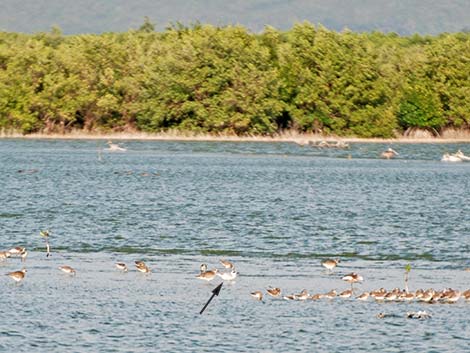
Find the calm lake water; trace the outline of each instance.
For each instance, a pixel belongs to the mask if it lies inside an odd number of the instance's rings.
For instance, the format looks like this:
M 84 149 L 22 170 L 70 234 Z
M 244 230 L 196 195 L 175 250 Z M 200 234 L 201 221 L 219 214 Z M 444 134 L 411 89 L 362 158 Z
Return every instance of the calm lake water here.
M 184 352 L 304 352 L 394 352 L 405 351 L 448 352 L 468 351 L 470 344 L 470 303 L 442 304 L 360 302 L 352 299 L 291 302 L 269 298 L 257 303 L 249 293 L 270 286 L 281 287 L 285 295 L 306 289 L 312 294 L 349 288 L 340 277 L 355 270 L 365 278 L 358 290 L 403 287 L 404 266 L 411 263 L 410 289 L 450 287 L 463 290 L 470 288 L 470 222 L 470 163 L 440 163 L 442 153 L 460 149 L 470 155 L 470 144 L 391 144 L 401 154 L 394 160 L 380 160 L 378 156 L 389 144 L 352 144 L 350 150 L 317 149 L 288 143 L 248 143 L 125 141 L 126 153 L 107 153 L 104 141 L 5 140 L 0 140 L 0 250 L 20 245 L 29 248 L 26 279 L 18 286 L 3 274 L 0 279 L 2 312 L 0 323 L 0 352 L 140 352 L 161 351 Z M 202 316 L 198 314 L 220 280 L 207 283 L 196 279 L 201 262 L 220 269 L 220 258 L 232 259 L 240 274 L 235 283 L 225 283 L 219 297 L 215 297 Z M 40 229 L 51 229 L 52 257 L 46 259 L 43 240 L 39 235 Z M 319 263 L 330 256 L 343 260 L 333 273 L 326 273 Z M 23 268 L 19 258 L 0 263 L 0 271 L 5 274 Z M 433 315 L 429 320 L 405 320 L 406 311 L 425 310 Z M 147 275 L 134 271 L 133 260 L 145 260 L 154 273 Z M 62 273 L 56 267 L 66 264 L 77 269 L 75 278 Z M 116 260 L 129 264 L 130 273 L 121 273 L 113 267 Z M 380 312 L 393 315 L 381 320 L 375 317 Z

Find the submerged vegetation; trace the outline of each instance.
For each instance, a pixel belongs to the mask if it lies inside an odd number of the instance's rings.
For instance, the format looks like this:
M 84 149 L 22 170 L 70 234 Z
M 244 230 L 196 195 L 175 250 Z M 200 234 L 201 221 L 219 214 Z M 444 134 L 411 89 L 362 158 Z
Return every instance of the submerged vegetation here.
M 215 134 L 258 135 L 272 135 L 286 130 L 364 137 L 392 137 L 413 128 L 426 129 L 438 134 L 443 128 L 469 129 L 470 122 L 470 33 L 401 37 L 395 34 L 336 32 L 308 23 L 297 24 L 290 31 L 280 31 L 267 26 L 262 33 L 254 34 L 240 26 L 218 27 L 197 24 L 189 27 L 176 24 L 162 32 L 155 32 L 152 24 L 147 20 L 140 29 L 127 32 L 65 36 L 55 27 L 51 32 L 32 35 L 0 32 L 0 130 L 8 131 L 62 133 L 77 129 L 89 132 L 157 132 L 173 130 Z

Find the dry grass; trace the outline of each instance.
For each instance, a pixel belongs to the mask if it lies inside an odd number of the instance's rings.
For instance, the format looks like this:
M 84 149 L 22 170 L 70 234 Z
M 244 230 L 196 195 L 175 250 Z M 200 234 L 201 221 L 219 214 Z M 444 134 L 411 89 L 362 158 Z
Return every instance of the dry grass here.
M 330 141 L 356 142 L 367 143 L 455 143 L 459 142 L 470 143 L 470 131 L 466 130 L 448 130 L 442 133 L 441 137 L 400 137 L 388 139 L 380 138 L 366 138 L 327 136 L 316 134 L 301 134 L 295 131 L 285 131 L 279 134 L 272 136 L 241 136 L 221 134 L 205 134 L 189 132 L 183 132 L 175 130 L 152 134 L 140 132 L 98 133 L 84 132 L 80 130 L 72 131 L 66 134 L 50 133 L 36 133 L 25 135 L 12 131 L 6 131 L 2 130 L 0 133 L 0 138 L 42 139 L 82 139 L 87 140 L 91 139 L 110 140 L 139 140 L 184 141 L 222 141 L 245 142 L 293 142 L 301 144 L 309 141 L 316 142 L 325 140 Z

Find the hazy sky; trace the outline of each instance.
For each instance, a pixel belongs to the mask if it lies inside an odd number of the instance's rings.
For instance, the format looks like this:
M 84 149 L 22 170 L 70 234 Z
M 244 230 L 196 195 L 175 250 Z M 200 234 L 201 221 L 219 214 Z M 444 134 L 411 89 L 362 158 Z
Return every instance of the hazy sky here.
M 307 20 L 316 24 L 320 23 L 331 29 L 340 30 L 346 27 L 357 31 L 370 30 L 392 31 L 404 34 L 417 32 L 433 34 L 446 31 L 453 32 L 470 27 L 470 0 L 435 1 L 431 0 L 271 0 L 131 0 L 0 0 L 0 30 L 27 32 L 47 31 L 56 24 L 66 33 L 99 33 L 107 31 L 126 31 L 131 28 L 138 28 L 146 15 L 157 24 L 157 29 L 161 30 L 171 22 L 181 21 L 186 24 L 196 21 L 218 25 L 241 24 L 254 31 L 261 31 L 266 24 L 281 29 L 287 29 L 297 22 Z

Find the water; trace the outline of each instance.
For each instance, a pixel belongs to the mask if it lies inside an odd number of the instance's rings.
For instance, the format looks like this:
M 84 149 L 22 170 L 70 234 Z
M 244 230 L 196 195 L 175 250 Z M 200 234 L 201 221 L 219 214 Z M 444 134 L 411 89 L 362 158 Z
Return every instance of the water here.
M 282 287 L 284 294 L 300 292 L 304 287 L 313 293 L 348 289 L 341 276 L 355 270 L 366 278 L 359 290 L 403 287 L 404 266 L 411 262 L 410 287 L 468 289 L 470 278 L 468 253 L 470 249 L 470 163 L 448 164 L 439 161 L 443 153 L 461 149 L 470 155 L 470 144 L 393 144 L 400 155 L 396 160 L 380 160 L 378 154 L 389 146 L 382 144 L 353 144 L 350 150 L 317 149 L 288 143 L 155 142 L 127 141 L 127 153 L 97 152 L 104 147 L 104 141 L 0 140 L 0 249 L 20 245 L 29 248 L 26 280 L 18 286 L 5 276 L 0 279 L 3 313 L 0 323 L 0 351 L 146 352 L 153 351 L 195 352 L 298 351 L 332 352 L 357 351 L 408 351 L 447 352 L 466 351 L 470 341 L 467 325 L 470 304 L 438 305 L 362 302 L 341 299 L 301 302 L 266 299 L 262 304 L 250 298 L 250 291 L 263 290 L 269 285 Z M 219 281 L 204 284 L 194 278 L 202 261 L 219 268 L 218 259 L 227 257 L 236 264 L 241 277 L 233 284 L 226 283 L 202 316 L 198 314 Z M 339 257 L 342 261 L 332 275 L 324 271 L 319 262 L 326 257 Z M 405 320 L 406 311 L 424 309 L 432 314 L 431 320 Z M 44 243 L 38 232 L 50 228 L 53 257 L 46 259 Z M 131 264 L 138 259 L 145 260 L 154 271 L 150 276 L 135 272 Z M 19 258 L 0 263 L 2 273 L 21 269 Z M 76 267 L 77 277 L 68 277 L 56 268 L 64 263 Z M 125 275 L 114 268 L 115 261 L 125 261 L 133 269 Z M 375 318 L 380 311 L 396 315 L 382 320 Z

